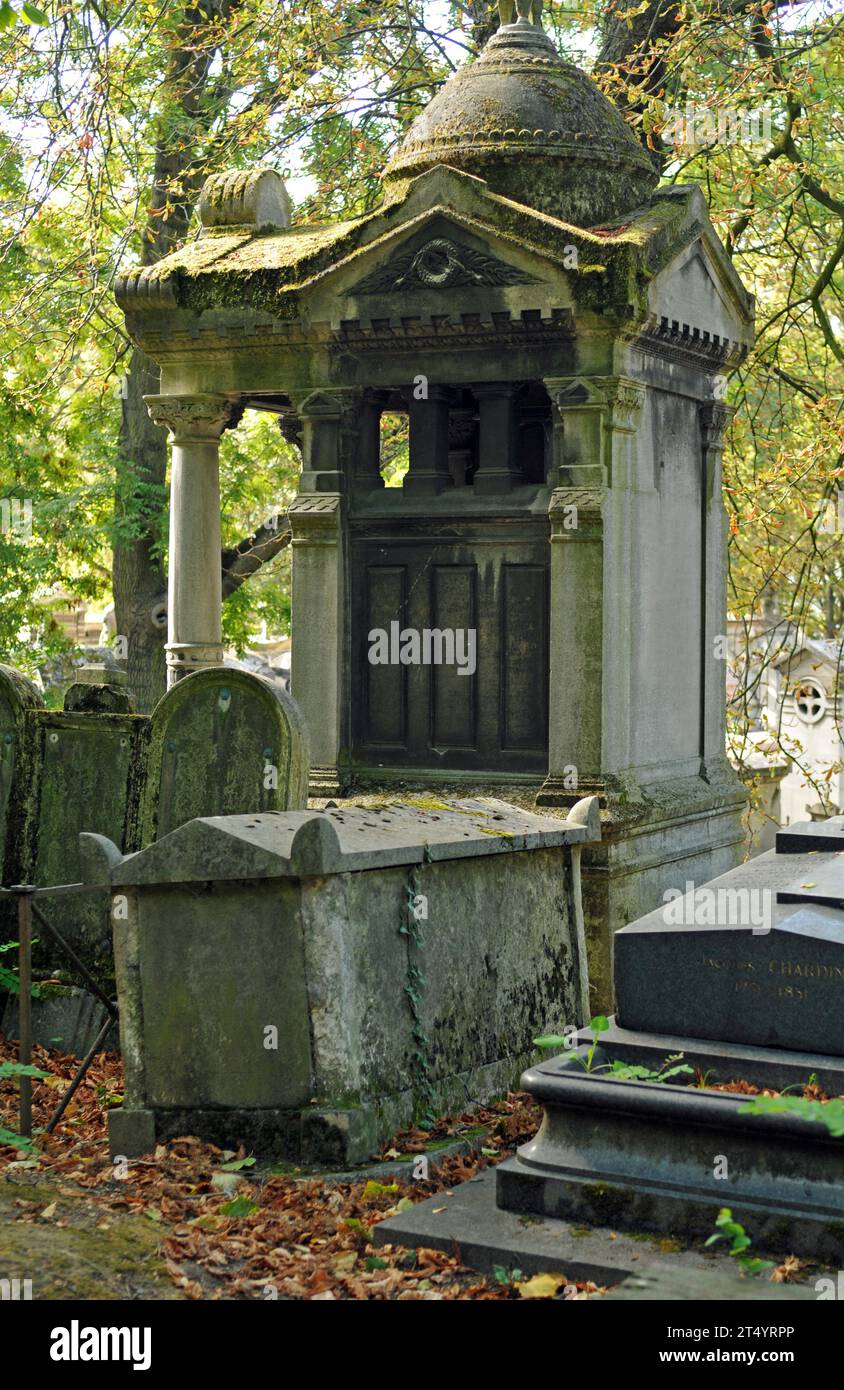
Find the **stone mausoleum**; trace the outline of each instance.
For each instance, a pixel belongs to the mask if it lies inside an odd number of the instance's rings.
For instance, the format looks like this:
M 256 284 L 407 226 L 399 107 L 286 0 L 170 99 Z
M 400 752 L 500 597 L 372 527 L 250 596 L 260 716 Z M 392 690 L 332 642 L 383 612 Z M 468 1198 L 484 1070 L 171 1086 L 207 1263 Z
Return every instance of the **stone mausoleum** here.
M 753 304 L 723 251 L 698 187 L 662 187 L 648 154 L 593 80 L 561 58 L 526 0 L 518 0 L 479 57 L 456 73 L 411 126 L 384 173 L 382 202 L 366 215 L 323 225 L 295 224 L 281 177 L 269 169 L 214 175 L 203 189 L 199 238 L 151 267 L 126 273 L 117 290 L 132 338 L 161 366 L 161 392 L 148 405 L 173 441 L 168 664 L 171 678 L 222 661 L 218 441 L 248 406 L 276 413 L 284 436 L 301 443 L 302 473 L 290 514 L 293 532 L 293 691 L 311 734 L 311 793 L 336 797 L 352 786 L 436 785 L 497 787 L 497 794 L 564 809 L 593 792 L 601 798 L 605 838 L 585 860 L 584 887 L 594 989 L 603 1003 L 608 990 L 608 931 L 658 904 L 665 889 L 722 874 L 741 856 L 743 792 L 725 757 L 724 733 L 725 519 L 721 496 L 724 381 L 752 341 Z M 370 664 L 369 633 L 402 629 L 475 632 L 477 668 L 470 675 L 448 664 Z M 400 487 L 384 485 L 380 421 L 384 413 L 408 416 L 409 468 Z

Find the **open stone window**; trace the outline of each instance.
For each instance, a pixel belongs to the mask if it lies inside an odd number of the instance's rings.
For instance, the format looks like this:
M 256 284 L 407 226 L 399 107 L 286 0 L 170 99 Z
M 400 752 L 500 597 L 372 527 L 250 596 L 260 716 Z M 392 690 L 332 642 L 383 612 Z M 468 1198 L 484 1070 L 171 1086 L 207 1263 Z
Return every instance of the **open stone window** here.
M 544 486 L 550 465 L 552 430 L 550 397 L 541 383 L 488 384 L 444 388 L 423 386 L 371 393 L 378 416 L 377 472 L 371 466 L 362 470 L 362 478 L 375 481 L 377 475 L 387 488 L 435 495 L 449 490 L 473 487 L 486 495 L 504 494 L 521 485 Z M 432 420 L 425 406 L 433 400 L 440 427 L 431 429 Z
M 813 724 L 819 721 L 826 712 L 826 697 L 818 683 L 812 680 L 805 680 L 795 687 L 794 694 L 795 709 L 799 717 L 804 723 Z
M 384 410 L 380 415 L 379 428 L 379 472 L 385 486 L 389 488 L 400 488 L 409 466 L 409 424 L 407 411 L 391 410 Z

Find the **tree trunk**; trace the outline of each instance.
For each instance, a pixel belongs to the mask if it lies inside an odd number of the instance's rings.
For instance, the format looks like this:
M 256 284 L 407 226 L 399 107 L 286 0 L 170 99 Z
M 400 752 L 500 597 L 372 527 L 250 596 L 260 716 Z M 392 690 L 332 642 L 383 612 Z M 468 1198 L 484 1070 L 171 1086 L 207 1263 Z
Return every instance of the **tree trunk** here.
M 151 421 L 142 397 L 159 392 L 159 372 L 155 364 L 138 349 L 133 351 L 124 385 L 115 507 L 117 527 L 113 549 L 113 587 L 119 655 L 125 656 L 128 681 L 139 712 L 149 712 L 165 690 L 164 644 L 167 630 L 166 582 L 162 554 L 155 555 L 155 544 L 159 537 L 161 498 L 166 479 L 167 452 L 166 433 Z
M 138 349 L 133 350 L 124 389 L 115 508 L 116 522 L 113 550 L 113 586 L 117 635 L 125 638 L 128 681 L 140 712 L 148 712 L 166 688 L 164 648 L 167 630 L 166 585 L 163 564 L 154 554 L 159 539 L 167 463 L 167 431 L 151 421 L 142 397 L 159 392 L 160 374 L 155 364 Z M 157 142 L 149 214 L 142 238 L 141 263 L 148 266 L 169 253 L 186 237 L 193 203 L 204 173 L 194 153 L 207 135 L 214 102 L 207 102 L 207 86 L 213 51 L 202 42 L 204 28 L 234 8 L 231 0 L 205 2 L 184 8 L 178 28 L 178 41 L 170 52 L 166 82 L 170 100 L 194 125 L 196 140 L 168 140 L 164 122 Z

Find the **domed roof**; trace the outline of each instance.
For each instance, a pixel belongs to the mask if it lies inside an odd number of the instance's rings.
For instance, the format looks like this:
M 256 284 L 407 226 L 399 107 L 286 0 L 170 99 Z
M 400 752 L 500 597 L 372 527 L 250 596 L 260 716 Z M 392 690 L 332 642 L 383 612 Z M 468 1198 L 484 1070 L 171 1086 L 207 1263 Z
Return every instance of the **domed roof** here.
M 412 125 L 384 172 L 387 180 L 416 175 L 438 164 L 448 164 L 483 178 L 494 192 L 579 226 L 593 226 L 622 215 L 646 201 L 658 181 L 658 173 L 627 123 L 590 77 L 563 59 L 539 24 L 527 15 L 538 16 L 542 4 L 518 0 L 519 20 L 503 24 L 485 46 L 477 60 L 464 66 L 446 83 Z M 503 0 L 501 12 L 512 14 L 511 0 Z

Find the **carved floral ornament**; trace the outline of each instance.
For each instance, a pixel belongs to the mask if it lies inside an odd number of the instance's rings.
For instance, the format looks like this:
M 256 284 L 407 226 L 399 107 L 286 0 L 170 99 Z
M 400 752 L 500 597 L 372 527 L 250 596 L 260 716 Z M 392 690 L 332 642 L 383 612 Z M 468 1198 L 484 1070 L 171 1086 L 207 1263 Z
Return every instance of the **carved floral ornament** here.
M 150 395 L 144 397 L 150 417 L 156 425 L 166 427 L 174 440 L 193 439 L 208 441 L 217 439 L 226 428 L 237 425 L 244 409 L 238 399 L 225 396 L 208 394 L 192 396 L 166 396 Z
M 705 403 L 700 407 L 699 414 L 703 436 L 703 443 L 707 451 L 719 450 L 723 448 L 725 432 L 735 412 L 735 407 L 719 401 Z

